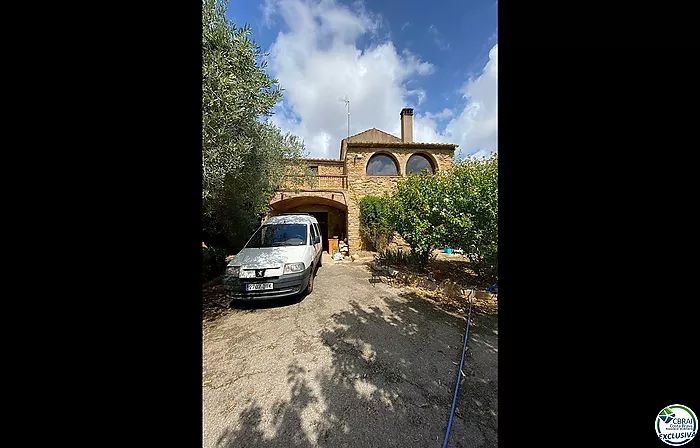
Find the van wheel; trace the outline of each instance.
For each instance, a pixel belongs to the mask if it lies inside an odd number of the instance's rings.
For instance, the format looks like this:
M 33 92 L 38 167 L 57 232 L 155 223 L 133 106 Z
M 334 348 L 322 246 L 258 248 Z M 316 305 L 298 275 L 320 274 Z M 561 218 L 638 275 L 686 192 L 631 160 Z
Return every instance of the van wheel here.
M 322 267 L 323 253 L 321 253 L 321 256 L 319 258 L 318 268 Z
M 315 274 L 315 269 L 312 269 L 312 270 L 307 287 L 306 292 L 307 295 L 312 293 Z

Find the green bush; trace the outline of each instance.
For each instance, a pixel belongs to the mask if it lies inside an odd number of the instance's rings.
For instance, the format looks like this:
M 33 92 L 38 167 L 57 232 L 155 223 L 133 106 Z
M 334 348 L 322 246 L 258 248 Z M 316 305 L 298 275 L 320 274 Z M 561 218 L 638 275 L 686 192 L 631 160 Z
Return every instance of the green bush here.
M 389 265 L 400 266 L 408 266 L 419 267 L 425 265 L 413 251 L 407 252 L 400 250 L 391 250 L 387 249 L 379 253 L 379 259 L 380 263 Z
M 464 253 L 468 258 L 475 273 L 487 281 L 496 281 L 498 268 L 498 156 L 495 154 L 488 158 L 476 159 L 468 158 L 457 163 L 447 185 L 445 196 L 450 206 L 445 225 L 449 245 L 463 249 Z
M 425 174 L 417 175 L 411 174 L 399 182 L 393 196 L 385 201 L 387 227 L 397 231 L 411 247 L 413 257 L 423 266 L 429 263 L 432 249 L 446 245 L 462 249 L 469 260 L 472 268 L 484 281 L 492 282 L 497 280 L 498 260 L 498 158 L 496 153 L 489 158 L 475 159 L 469 157 L 457 163 L 452 173 L 431 175 Z
M 425 265 L 429 262 L 431 251 L 434 247 L 443 245 L 447 239 L 445 233 L 445 215 L 449 213 L 448 206 L 445 200 L 445 187 L 448 180 L 447 176 L 440 174 L 430 175 L 426 174 L 416 175 L 412 174 L 399 182 L 396 190 L 392 197 L 389 212 L 389 220 L 391 227 L 395 229 L 411 247 L 412 254 L 416 257 L 420 265 Z
M 364 196 L 360 202 L 360 233 L 362 238 L 374 249 L 381 252 L 385 249 L 391 241 L 391 237 L 393 233 L 393 229 L 389 222 L 390 196 L 386 193 L 382 196 L 378 196 L 370 195 Z
M 227 255 L 227 249 L 213 248 L 202 248 L 202 283 L 212 280 L 218 276 L 223 274 L 226 264 L 225 259 Z

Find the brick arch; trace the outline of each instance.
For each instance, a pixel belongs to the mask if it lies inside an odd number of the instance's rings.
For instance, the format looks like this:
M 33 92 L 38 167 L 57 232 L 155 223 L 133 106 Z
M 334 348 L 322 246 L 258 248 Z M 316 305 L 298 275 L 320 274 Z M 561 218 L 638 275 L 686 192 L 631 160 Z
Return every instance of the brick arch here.
M 397 155 L 388 151 L 378 151 L 372 153 L 368 155 L 367 160 L 364 167 L 364 174 L 367 176 L 371 176 L 382 177 L 382 175 L 371 175 L 367 174 L 367 169 L 370 162 L 373 157 L 377 155 L 385 155 L 389 157 L 394 161 L 397 171 L 397 176 L 403 173 L 401 164 Z
M 333 207 L 343 211 L 347 211 L 347 201 L 344 193 L 324 192 L 279 192 L 270 200 L 270 206 L 274 211 L 281 212 L 285 212 L 291 209 L 306 205 L 323 205 Z
M 407 165 L 410 158 L 415 155 L 419 155 L 425 157 L 430 163 L 433 170 L 433 174 L 438 173 L 440 169 L 437 160 L 434 155 L 428 152 L 423 151 L 420 151 L 409 154 L 406 158 L 404 166 L 404 173 L 407 173 Z
M 346 240 L 348 236 L 348 209 L 343 192 L 280 192 L 270 202 L 270 210 L 267 216 L 273 216 L 285 213 L 309 213 L 313 215 L 320 213 L 320 215 L 316 215 L 319 220 L 319 227 L 322 234 L 323 250 L 331 254 L 331 248 L 331 237 L 337 235 L 341 240 Z

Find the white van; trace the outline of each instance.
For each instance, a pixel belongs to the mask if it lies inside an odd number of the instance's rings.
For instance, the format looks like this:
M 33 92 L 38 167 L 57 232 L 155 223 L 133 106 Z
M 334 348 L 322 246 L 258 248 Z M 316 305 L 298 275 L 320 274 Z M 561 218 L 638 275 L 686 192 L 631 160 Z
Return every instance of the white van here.
M 245 246 L 227 266 L 223 281 L 224 287 L 233 298 L 246 300 L 279 298 L 312 292 L 316 271 L 322 264 L 322 253 L 321 234 L 316 217 L 304 214 L 288 214 L 270 217 L 253 235 L 248 241 Z

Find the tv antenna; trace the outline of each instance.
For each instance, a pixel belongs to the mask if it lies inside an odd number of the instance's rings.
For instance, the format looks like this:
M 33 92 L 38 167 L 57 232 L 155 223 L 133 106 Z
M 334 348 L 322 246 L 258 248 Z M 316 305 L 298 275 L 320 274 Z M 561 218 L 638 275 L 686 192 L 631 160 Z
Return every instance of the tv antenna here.
M 345 103 L 347 108 L 347 135 L 349 139 L 350 134 L 350 101 L 347 95 L 344 96 L 346 97 L 339 97 L 339 100 Z

